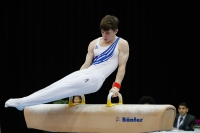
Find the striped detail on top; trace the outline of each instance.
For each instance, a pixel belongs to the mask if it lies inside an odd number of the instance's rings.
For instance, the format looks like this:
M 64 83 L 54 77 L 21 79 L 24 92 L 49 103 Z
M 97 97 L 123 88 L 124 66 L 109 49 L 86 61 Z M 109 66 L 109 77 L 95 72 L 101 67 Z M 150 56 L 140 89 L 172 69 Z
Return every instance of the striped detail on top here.
M 92 63 L 92 65 L 93 65 L 99 64 L 106 61 L 112 57 L 114 53 L 115 48 L 118 42 L 118 40 L 121 38 L 118 37 L 112 45 L 102 53 L 99 55 L 94 57 L 94 59 Z

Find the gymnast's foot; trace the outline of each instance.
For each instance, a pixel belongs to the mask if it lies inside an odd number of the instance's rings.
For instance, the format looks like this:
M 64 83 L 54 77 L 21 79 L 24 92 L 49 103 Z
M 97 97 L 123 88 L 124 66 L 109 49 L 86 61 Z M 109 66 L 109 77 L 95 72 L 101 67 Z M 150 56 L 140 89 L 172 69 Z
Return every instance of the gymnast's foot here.
M 5 106 L 6 108 L 9 107 L 14 107 L 21 111 L 25 108 L 22 106 L 20 106 L 20 99 L 10 99 L 5 102 Z

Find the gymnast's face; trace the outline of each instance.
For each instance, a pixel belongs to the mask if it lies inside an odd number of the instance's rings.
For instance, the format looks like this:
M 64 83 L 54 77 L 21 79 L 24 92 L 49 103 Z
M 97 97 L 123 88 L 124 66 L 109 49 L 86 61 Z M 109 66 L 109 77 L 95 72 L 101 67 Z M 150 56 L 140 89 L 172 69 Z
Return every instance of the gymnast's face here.
M 188 112 L 188 108 L 184 106 L 180 105 L 178 109 L 179 114 L 182 116 L 183 116 Z
M 102 30 L 101 31 L 102 36 L 105 42 L 105 43 L 109 43 L 112 42 L 115 37 L 116 33 L 117 35 L 118 29 L 114 30 L 114 31 L 110 29 L 111 30 L 106 31 Z
M 76 96 L 74 98 L 74 103 L 81 103 L 81 101 L 80 97 Z

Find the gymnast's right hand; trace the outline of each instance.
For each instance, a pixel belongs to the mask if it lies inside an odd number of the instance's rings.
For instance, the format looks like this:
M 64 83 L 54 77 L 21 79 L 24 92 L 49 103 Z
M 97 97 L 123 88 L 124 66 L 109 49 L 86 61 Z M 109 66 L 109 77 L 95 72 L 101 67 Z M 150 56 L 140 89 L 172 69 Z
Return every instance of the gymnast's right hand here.
M 109 92 L 109 93 L 112 92 L 113 93 L 112 97 L 117 97 L 119 94 L 119 89 L 115 87 L 112 87 Z

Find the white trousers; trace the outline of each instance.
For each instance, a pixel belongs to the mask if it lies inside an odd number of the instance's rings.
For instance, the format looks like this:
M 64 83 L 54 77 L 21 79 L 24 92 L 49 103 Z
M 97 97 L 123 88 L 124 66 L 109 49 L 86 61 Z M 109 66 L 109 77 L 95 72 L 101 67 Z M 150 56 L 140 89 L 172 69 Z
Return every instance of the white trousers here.
M 76 71 L 70 74 L 56 82 L 26 97 L 20 98 L 20 101 L 18 105 L 17 106 L 22 109 L 23 108 L 27 106 L 29 106 L 41 104 L 50 102 L 61 99 L 77 95 L 82 95 L 86 94 L 93 93 L 99 90 L 105 80 L 105 78 L 101 73 L 94 69 L 90 69 L 92 68 L 88 69 L 85 69 Z

